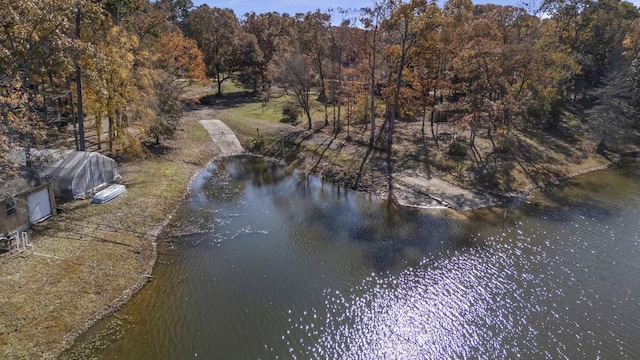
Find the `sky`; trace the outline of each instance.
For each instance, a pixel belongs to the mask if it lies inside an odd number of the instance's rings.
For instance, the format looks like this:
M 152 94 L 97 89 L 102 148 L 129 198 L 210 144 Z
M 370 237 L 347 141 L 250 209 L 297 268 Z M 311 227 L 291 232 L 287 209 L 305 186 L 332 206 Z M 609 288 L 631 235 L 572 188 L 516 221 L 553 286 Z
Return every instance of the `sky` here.
M 292 15 L 300 12 L 304 13 L 318 9 L 325 11 L 330 8 L 360 8 L 372 5 L 372 0 L 274 0 L 264 0 L 260 1 L 252 0 L 192 0 L 193 4 L 197 6 L 205 3 L 212 7 L 229 8 L 234 10 L 236 16 L 240 17 L 246 13 L 253 11 L 257 13 L 263 13 L 275 11 L 281 14 L 286 13 Z
M 319 9 L 325 11 L 331 8 L 353 8 L 357 9 L 373 5 L 373 0 L 264 0 L 260 1 L 252 0 L 191 0 L 195 6 L 206 4 L 212 7 L 228 8 L 233 9 L 236 16 L 240 17 L 246 13 L 253 11 L 257 13 L 262 13 L 275 11 L 281 14 L 286 13 L 293 15 L 299 12 L 305 13 Z M 501 5 L 518 3 L 521 0 L 495 0 L 491 1 L 485 0 L 471 0 L 475 4 L 492 3 Z
M 325 11 L 331 8 L 353 8 L 357 9 L 373 5 L 373 0 L 257 0 L 192 0 L 194 5 L 198 6 L 206 3 L 211 7 L 229 8 L 234 10 L 236 16 L 241 17 L 246 13 L 253 11 L 257 13 L 262 13 L 275 11 L 281 14 L 286 13 L 293 15 L 299 12 L 305 13 L 309 11 L 314 11 L 318 9 Z M 540 2 L 543 0 L 471 0 L 475 4 L 480 4 L 491 3 L 501 5 L 520 5 L 524 2 Z M 637 6 L 640 6 L 640 0 L 626 0 L 633 3 Z M 439 3 L 444 3 L 445 0 L 440 0 Z

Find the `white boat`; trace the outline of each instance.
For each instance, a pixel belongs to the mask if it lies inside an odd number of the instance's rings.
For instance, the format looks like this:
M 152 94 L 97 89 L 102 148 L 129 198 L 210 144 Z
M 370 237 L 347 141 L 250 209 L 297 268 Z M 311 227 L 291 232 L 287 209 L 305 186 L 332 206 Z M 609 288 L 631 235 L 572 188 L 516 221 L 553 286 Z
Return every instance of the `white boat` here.
M 102 190 L 95 194 L 92 200 L 92 203 L 102 204 L 107 202 L 113 199 L 126 192 L 125 186 L 120 184 L 114 184 Z

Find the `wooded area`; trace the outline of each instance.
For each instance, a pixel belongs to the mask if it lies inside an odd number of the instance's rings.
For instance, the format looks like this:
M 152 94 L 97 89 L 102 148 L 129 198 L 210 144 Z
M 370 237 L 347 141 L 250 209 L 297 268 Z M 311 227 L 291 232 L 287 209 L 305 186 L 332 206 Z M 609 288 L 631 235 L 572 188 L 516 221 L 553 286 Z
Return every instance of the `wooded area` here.
M 539 8 L 472 4 L 470 0 L 448 0 L 441 8 L 436 2 L 418 1 L 377 0 L 365 9 L 334 9 L 303 14 L 247 13 L 239 17 L 230 10 L 203 5 L 195 8 L 190 0 L 48 0 L 30 1 L 4 0 L 0 19 L 0 168 L 3 172 L 14 167 L 4 156 L 13 146 L 42 147 L 54 137 L 58 128 L 77 123 L 76 147 L 83 149 L 83 119 L 96 128 L 99 147 L 103 142 L 110 153 L 133 157 L 143 155 L 142 141 L 172 136 L 183 107 L 178 98 L 185 80 L 212 81 L 218 97 L 224 96 L 222 84 L 233 79 L 250 89 L 256 97 L 267 101 L 275 88 L 288 93 L 294 110 L 299 109 L 311 129 L 311 102 L 317 98 L 324 106 L 325 125 L 331 125 L 335 134 L 352 123 L 370 123 L 369 146 L 382 134 L 385 139 L 383 147 L 392 152 L 395 121 L 421 119 L 423 132 L 430 132 L 437 145 L 433 124 L 440 120 L 465 123 L 470 130 L 466 143 L 473 151 L 476 132 L 487 131 L 496 151 L 505 150 L 513 126 L 558 128 L 566 104 L 584 99 L 608 74 L 618 73 L 636 89 L 640 86 L 640 12 L 632 3 L 615 0 L 545 0 Z M 386 119 L 382 127 L 376 126 L 375 117 Z M 106 120 L 107 138 L 99 139 Z M 628 96 L 638 97 L 638 90 Z

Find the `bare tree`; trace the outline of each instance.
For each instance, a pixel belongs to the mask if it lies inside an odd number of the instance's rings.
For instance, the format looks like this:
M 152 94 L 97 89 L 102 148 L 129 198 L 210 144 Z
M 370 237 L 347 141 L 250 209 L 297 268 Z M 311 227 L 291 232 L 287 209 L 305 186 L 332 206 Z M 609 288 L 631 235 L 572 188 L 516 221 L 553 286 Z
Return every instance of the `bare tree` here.
M 312 126 L 310 93 L 313 87 L 318 85 L 317 77 L 313 69 L 313 65 L 310 58 L 306 55 L 294 51 L 283 60 L 279 70 L 279 82 L 283 84 L 286 94 L 293 97 L 295 105 L 302 109 L 306 116 L 308 121 L 308 129 L 311 130 Z
M 381 24 L 384 19 L 389 16 L 389 2 L 385 0 L 375 1 L 373 8 L 365 8 L 361 9 L 362 17 L 360 20 L 365 30 L 365 36 L 367 63 L 369 76 L 370 102 L 370 120 L 371 126 L 369 140 L 369 147 L 373 148 L 375 137 L 375 127 L 376 97 L 378 81 L 376 75 L 379 65 L 378 53 L 382 52 L 382 42 L 380 38 L 382 33 L 381 28 Z

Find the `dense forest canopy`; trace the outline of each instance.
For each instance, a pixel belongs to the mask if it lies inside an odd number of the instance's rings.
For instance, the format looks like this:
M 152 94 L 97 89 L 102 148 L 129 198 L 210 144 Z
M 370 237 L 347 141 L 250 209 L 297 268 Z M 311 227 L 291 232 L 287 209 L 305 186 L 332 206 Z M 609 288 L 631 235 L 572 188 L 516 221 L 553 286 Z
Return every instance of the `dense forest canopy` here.
M 178 99 L 184 79 L 210 80 L 218 96 L 224 96 L 222 84 L 232 78 L 266 100 L 275 87 L 286 91 L 311 125 L 310 102 L 316 98 L 326 106 L 340 105 L 351 120 L 372 121 L 376 114 L 384 114 L 389 149 L 393 142 L 393 126 L 396 119 L 419 118 L 438 105 L 452 120 L 466 122 L 473 132 L 482 128 L 495 133 L 498 149 L 516 121 L 536 126 L 559 127 L 563 106 L 586 96 L 588 90 L 599 85 L 608 74 L 618 73 L 636 89 L 632 96 L 640 95 L 640 12 L 632 3 L 616 0 L 545 0 L 538 10 L 513 6 L 475 5 L 469 0 L 449 0 L 442 5 L 424 0 L 374 0 L 367 9 L 335 9 L 296 14 L 262 13 L 235 14 L 232 10 L 201 5 L 195 8 L 190 0 L 3 0 L 0 18 L 0 168 L 5 171 L 13 166 L 6 158 L 7 151 L 16 146 L 41 147 L 56 128 L 85 119 L 98 129 L 107 128 L 107 136 L 100 140 L 110 152 L 136 156 L 143 153 L 141 141 L 171 136 L 182 109 Z M 340 112 L 333 129 L 341 131 Z M 371 126 L 371 143 L 379 130 Z

